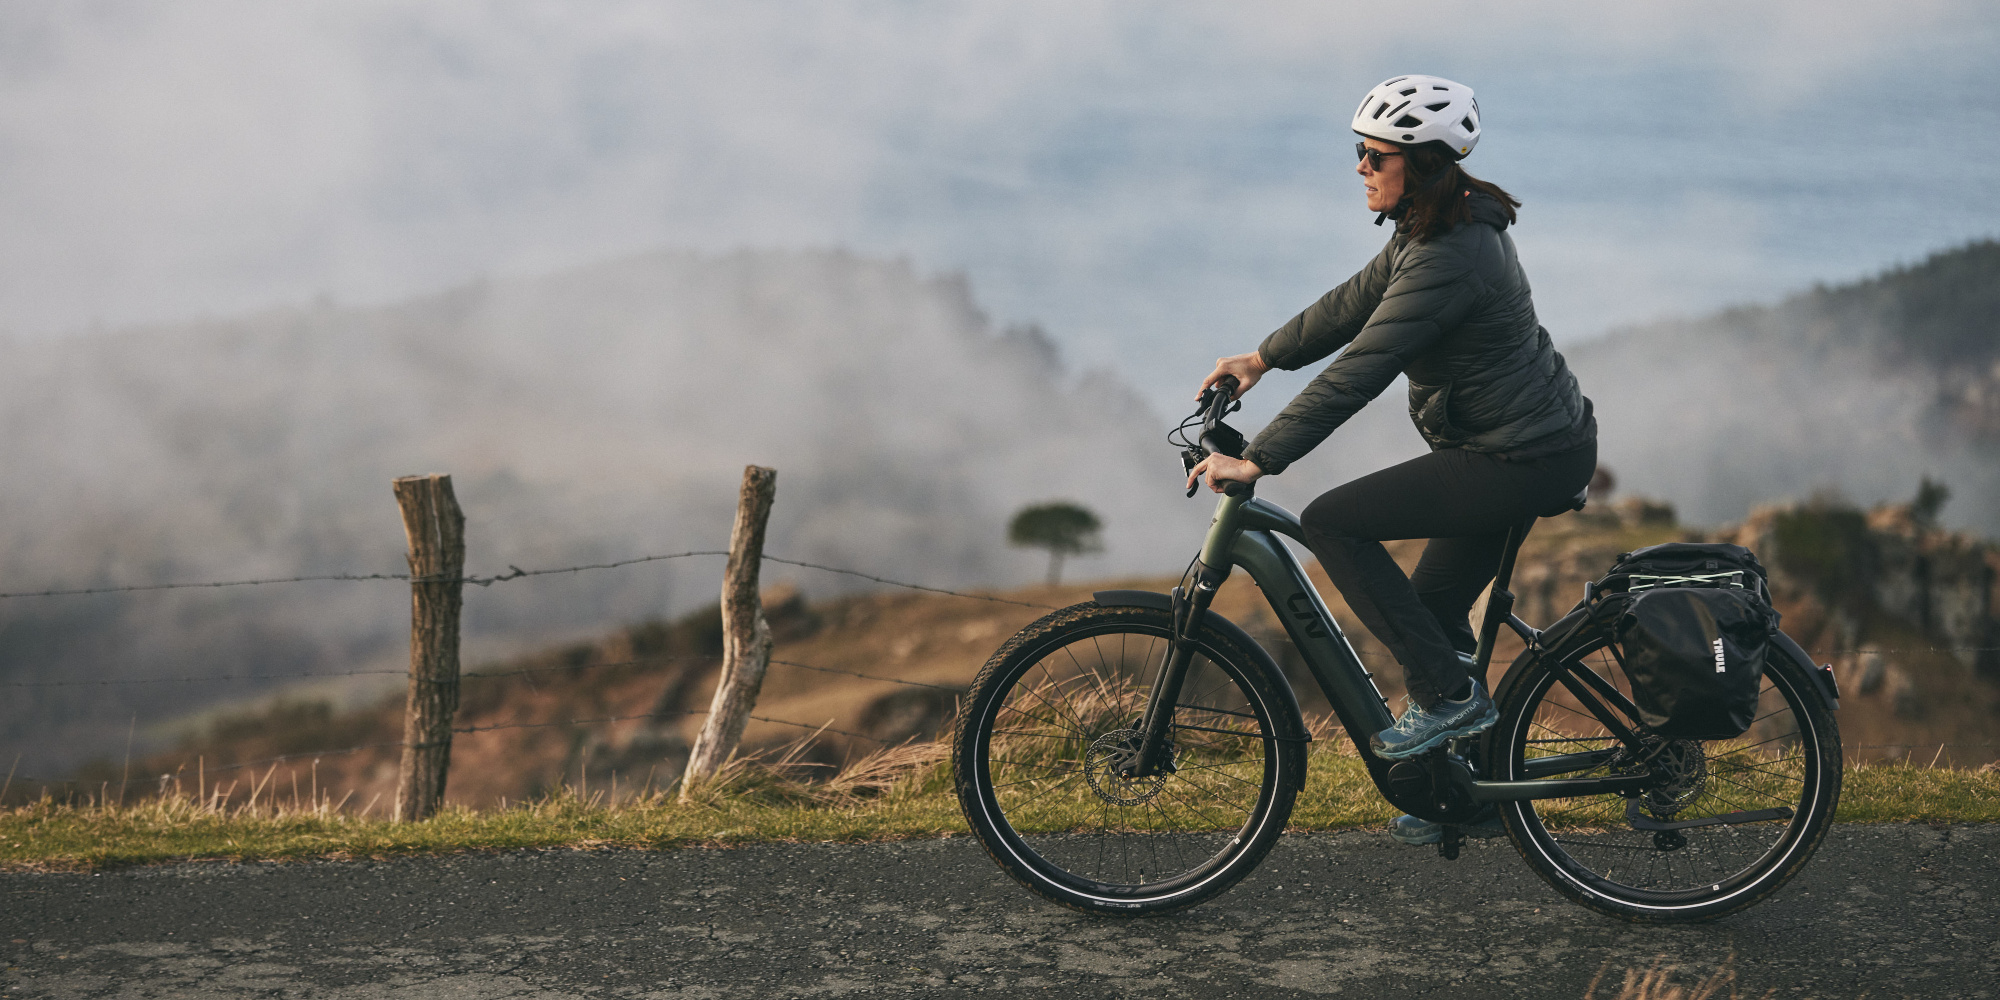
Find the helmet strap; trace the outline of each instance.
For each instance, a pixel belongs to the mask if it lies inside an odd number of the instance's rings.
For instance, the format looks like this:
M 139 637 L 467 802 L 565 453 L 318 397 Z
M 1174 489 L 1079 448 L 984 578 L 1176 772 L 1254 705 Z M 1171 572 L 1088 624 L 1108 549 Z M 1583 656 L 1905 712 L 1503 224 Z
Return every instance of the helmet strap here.
M 1413 198 L 1409 195 L 1404 195 L 1394 207 L 1379 214 L 1373 225 L 1381 226 L 1385 218 L 1400 222 L 1412 203 Z

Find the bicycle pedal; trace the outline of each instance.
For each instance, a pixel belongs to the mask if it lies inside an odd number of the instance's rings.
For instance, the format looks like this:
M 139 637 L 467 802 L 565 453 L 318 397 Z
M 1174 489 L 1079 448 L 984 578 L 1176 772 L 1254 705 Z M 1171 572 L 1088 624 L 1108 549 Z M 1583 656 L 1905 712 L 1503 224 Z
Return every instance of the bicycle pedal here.
M 1454 861 L 1458 859 L 1463 838 L 1460 828 L 1455 824 L 1441 824 L 1441 839 L 1438 844 L 1439 854 L 1446 860 Z

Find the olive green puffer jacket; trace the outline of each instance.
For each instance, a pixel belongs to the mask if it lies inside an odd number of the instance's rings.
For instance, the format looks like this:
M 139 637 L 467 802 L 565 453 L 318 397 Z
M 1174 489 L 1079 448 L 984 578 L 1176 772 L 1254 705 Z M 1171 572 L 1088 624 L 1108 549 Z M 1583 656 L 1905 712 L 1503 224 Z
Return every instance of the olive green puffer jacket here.
M 1400 229 L 1373 262 L 1265 339 L 1259 353 L 1270 366 L 1291 371 L 1347 348 L 1258 435 L 1244 456 L 1271 475 L 1284 471 L 1405 372 L 1408 376 L 1411 419 L 1433 449 L 1460 448 L 1520 461 L 1557 453 L 1594 441 L 1596 426 L 1591 405 L 1537 319 L 1500 203 L 1482 193 L 1473 193 L 1472 220 L 1430 241 L 1414 242 Z

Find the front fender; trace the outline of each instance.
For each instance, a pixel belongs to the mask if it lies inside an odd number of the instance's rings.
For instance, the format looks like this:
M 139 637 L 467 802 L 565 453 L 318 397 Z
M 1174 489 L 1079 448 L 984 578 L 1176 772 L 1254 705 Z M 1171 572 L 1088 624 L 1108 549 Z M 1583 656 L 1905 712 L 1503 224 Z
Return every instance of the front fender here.
M 1296 694 L 1283 671 L 1260 644 L 1240 627 L 1212 609 L 1207 609 L 1202 623 L 1225 636 L 1254 658 L 1271 680 L 1280 701 L 1279 738 L 1298 741 L 1310 741 Z M 1139 607 L 1168 611 L 1172 611 L 1172 598 L 1168 594 L 1136 590 L 1111 590 L 1093 593 L 1093 601 L 1103 607 Z

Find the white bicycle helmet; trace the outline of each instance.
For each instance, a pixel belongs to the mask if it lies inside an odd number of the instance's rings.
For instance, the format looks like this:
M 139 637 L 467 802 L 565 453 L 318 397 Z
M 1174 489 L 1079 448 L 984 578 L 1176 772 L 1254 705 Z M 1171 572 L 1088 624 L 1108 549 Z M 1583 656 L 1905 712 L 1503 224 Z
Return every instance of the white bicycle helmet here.
M 1371 90 L 1353 116 L 1352 128 L 1357 134 L 1407 146 L 1436 141 L 1449 148 L 1459 160 L 1471 153 L 1481 135 L 1478 107 L 1471 88 L 1440 77 L 1421 75 L 1394 76 Z

